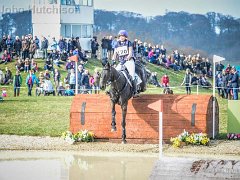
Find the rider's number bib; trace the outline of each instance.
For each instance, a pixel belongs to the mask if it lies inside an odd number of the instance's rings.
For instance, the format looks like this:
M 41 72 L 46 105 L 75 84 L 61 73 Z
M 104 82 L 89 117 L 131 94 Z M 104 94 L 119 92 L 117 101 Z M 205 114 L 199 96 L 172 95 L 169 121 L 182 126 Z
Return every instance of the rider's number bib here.
M 129 54 L 128 49 L 128 47 L 126 46 L 120 46 L 122 47 L 117 47 L 117 53 L 120 57 L 123 56 L 128 55 Z

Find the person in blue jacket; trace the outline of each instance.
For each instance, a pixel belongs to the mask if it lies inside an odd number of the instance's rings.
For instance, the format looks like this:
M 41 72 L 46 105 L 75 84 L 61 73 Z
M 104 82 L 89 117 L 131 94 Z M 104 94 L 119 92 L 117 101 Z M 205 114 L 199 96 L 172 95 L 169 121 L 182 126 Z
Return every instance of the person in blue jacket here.
M 231 80 L 230 81 L 231 85 L 233 89 L 233 100 L 238 100 L 239 83 L 239 74 L 237 72 L 235 67 L 232 68 L 232 73 L 233 75 Z
M 33 95 L 31 94 L 32 88 L 34 84 L 34 83 L 38 84 L 38 80 L 36 76 L 33 71 L 34 70 L 30 70 L 28 75 L 26 79 L 26 84 L 28 88 L 28 96 L 29 96 Z

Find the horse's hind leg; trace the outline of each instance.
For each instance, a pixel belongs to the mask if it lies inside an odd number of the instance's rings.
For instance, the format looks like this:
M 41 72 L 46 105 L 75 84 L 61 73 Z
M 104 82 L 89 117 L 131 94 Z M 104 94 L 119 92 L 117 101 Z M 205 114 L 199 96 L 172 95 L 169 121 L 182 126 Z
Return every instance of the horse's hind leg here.
M 126 130 L 125 125 L 126 127 L 126 121 L 127 107 L 128 104 L 127 103 L 121 106 L 122 110 L 122 124 L 121 122 L 122 128 L 122 143 L 125 144 L 126 142 Z
M 112 120 L 111 127 L 112 125 L 111 132 L 117 131 L 116 130 L 116 121 L 115 117 L 116 113 L 115 108 L 115 103 L 111 101 L 112 113 Z

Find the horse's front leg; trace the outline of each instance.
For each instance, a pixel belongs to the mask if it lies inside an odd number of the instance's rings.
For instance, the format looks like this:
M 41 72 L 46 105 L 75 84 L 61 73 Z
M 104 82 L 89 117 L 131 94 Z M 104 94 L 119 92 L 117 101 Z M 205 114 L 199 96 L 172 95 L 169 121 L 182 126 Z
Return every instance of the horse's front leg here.
M 125 103 L 125 104 L 121 106 L 122 110 L 122 124 L 121 122 L 122 128 L 122 144 L 125 144 L 126 142 L 126 127 L 125 129 L 126 125 L 126 118 L 127 110 L 128 102 Z
M 112 125 L 111 132 L 117 131 L 116 130 L 116 119 L 115 117 L 116 113 L 115 108 L 115 104 L 112 100 L 111 102 L 112 114 L 112 120 L 111 127 Z

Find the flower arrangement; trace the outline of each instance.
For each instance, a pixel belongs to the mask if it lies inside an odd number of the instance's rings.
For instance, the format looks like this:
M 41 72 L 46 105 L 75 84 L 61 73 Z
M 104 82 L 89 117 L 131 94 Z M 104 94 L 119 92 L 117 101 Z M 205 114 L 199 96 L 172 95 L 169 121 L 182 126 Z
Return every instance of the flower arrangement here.
M 94 134 L 91 132 L 87 130 L 83 130 L 85 131 L 80 131 L 76 134 L 74 136 L 77 141 L 84 142 L 93 142 L 94 140 Z
M 84 131 L 79 131 L 78 133 L 74 134 L 70 131 L 63 132 L 61 137 L 67 142 L 70 144 L 74 144 L 76 142 L 93 142 L 94 140 L 94 133 L 91 132 L 87 130 L 82 130 Z
M 240 134 L 232 133 L 228 133 L 227 136 L 228 139 L 231 140 L 240 140 Z
M 180 147 L 184 144 L 189 145 L 187 144 L 198 145 L 208 145 L 208 144 L 210 140 L 207 136 L 208 135 L 204 133 L 200 133 L 196 134 L 194 133 L 190 134 L 186 131 L 184 129 L 183 133 L 182 133 L 176 137 L 175 138 L 171 138 L 170 141 L 171 141 L 173 146 L 176 147 Z

